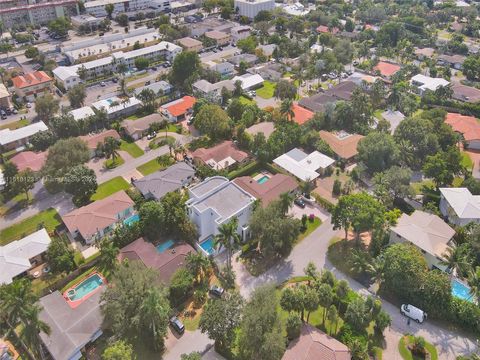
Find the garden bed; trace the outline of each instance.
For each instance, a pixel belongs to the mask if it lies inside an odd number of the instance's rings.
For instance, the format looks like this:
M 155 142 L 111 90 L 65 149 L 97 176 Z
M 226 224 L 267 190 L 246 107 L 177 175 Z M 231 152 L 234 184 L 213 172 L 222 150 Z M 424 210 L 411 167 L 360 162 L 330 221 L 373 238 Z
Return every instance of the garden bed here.
M 431 344 L 425 341 L 424 343 L 424 347 L 427 355 L 425 357 L 413 355 L 410 349 L 414 341 L 415 337 L 411 335 L 404 335 L 400 340 L 398 345 L 398 349 L 401 356 L 404 360 L 424 360 L 422 359 L 438 360 L 438 356 L 436 348 Z

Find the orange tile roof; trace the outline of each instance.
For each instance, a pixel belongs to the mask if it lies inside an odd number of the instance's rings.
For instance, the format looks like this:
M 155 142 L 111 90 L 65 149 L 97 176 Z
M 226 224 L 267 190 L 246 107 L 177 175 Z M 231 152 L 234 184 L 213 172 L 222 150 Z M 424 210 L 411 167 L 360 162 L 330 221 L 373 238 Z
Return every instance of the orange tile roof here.
M 24 151 L 17 154 L 9 160 L 18 167 L 18 171 L 22 171 L 28 168 L 35 172 L 39 171 L 45 163 L 48 151 L 40 152 Z
M 302 107 L 297 104 L 293 104 L 292 108 L 294 115 L 294 120 L 297 124 L 301 125 L 310 120 L 314 115 L 315 114 L 311 111 Z
M 225 141 L 210 148 L 199 148 L 192 152 L 192 158 L 203 160 L 201 161 L 206 162 L 212 159 L 216 162 L 220 162 L 229 157 L 233 158 L 236 162 L 241 162 L 248 157 L 247 153 L 237 148 L 232 141 Z
M 329 26 L 321 25 L 316 28 L 316 30 L 317 32 L 322 33 L 330 33 L 334 34 L 338 33 L 339 29 L 335 27 L 330 31 L 331 30 L 327 27 Z
M 364 136 L 357 134 L 350 134 L 344 137 L 338 137 L 338 135 L 334 133 L 321 130 L 319 133 L 321 139 L 325 141 L 340 158 L 346 159 L 350 159 L 358 154 L 357 147 L 359 142 Z
M 26 74 L 22 76 L 22 75 L 12 78 L 13 85 L 17 88 L 23 88 L 40 84 L 53 81 L 52 80 L 52 78 L 47 75 L 44 71 L 34 71 L 36 72 Z
M 102 143 L 107 137 L 112 137 L 116 139 L 120 139 L 120 136 L 117 131 L 113 129 L 111 129 L 98 133 L 81 136 L 79 136 L 80 139 L 86 142 L 89 149 L 95 150 L 98 144 L 98 143 Z
M 381 61 L 372 69 L 379 71 L 382 76 L 389 77 L 393 75 L 401 69 L 401 66 L 387 62 Z
M 445 122 L 451 126 L 452 126 L 453 130 L 457 132 L 462 133 L 465 140 L 468 141 L 476 140 L 480 140 L 480 124 L 479 120 L 472 116 L 466 116 L 456 113 L 447 113 Z
M 184 96 L 181 100 L 167 107 L 162 107 L 167 110 L 171 115 L 176 117 L 180 116 L 184 114 L 189 110 L 193 108 L 193 106 L 196 102 L 196 98 L 191 96 Z

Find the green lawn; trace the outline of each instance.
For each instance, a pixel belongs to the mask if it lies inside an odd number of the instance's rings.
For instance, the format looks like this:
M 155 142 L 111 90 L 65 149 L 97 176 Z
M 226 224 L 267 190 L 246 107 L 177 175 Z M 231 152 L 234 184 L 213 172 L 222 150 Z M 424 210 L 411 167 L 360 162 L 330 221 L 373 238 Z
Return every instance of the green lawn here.
M 400 339 L 398 346 L 398 349 L 401 356 L 404 360 L 419 360 L 419 358 L 413 356 L 406 346 L 406 340 L 408 339 L 409 341 L 413 340 L 413 336 L 409 335 L 406 335 Z M 432 360 L 438 360 L 438 356 L 436 348 L 431 344 L 427 342 L 426 342 L 425 346 L 426 350 L 430 353 L 431 359 Z
M 0 130 L 8 128 L 8 129 L 13 130 L 26 126 L 30 124 L 30 121 L 27 119 L 23 119 L 15 122 L 0 126 Z
M 162 169 L 166 167 L 166 165 L 158 161 L 158 159 L 153 159 L 136 168 L 138 169 L 137 170 L 145 176 L 155 172 Z M 171 164 L 172 162 L 173 164 L 173 158 L 172 160 Z
M 379 120 L 383 119 L 382 118 L 382 116 L 383 110 L 381 109 L 377 109 L 374 113 L 373 115 L 375 115 L 373 116 Z
M 135 158 L 142 156 L 144 152 L 136 143 L 132 142 L 127 142 L 123 140 L 121 140 L 120 146 L 120 150 L 125 151 Z
M 92 195 L 91 200 L 94 201 L 102 199 L 119 191 L 128 189 L 131 185 L 122 177 L 119 176 L 99 185 L 96 192 Z
M 322 221 L 317 217 L 315 217 L 313 222 L 307 221 L 307 227 L 306 231 L 300 234 L 297 240 L 297 243 L 301 241 L 310 234 L 317 228 L 321 225 Z
M 413 188 L 416 195 L 418 195 L 422 194 L 422 190 L 424 186 L 431 189 L 435 189 L 435 185 L 433 181 L 431 180 L 425 180 L 421 182 L 415 182 L 411 184 L 412 188 Z
M 257 89 L 256 91 L 257 95 L 265 99 L 268 99 L 273 97 L 274 96 L 274 92 L 276 87 L 276 83 L 275 83 L 265 80 L 262 87 Z
M 60 217 L 55 209 L 50 208 L 22 221 L 2 230 L 0 233 L 0 245 L 4 245 L 9 243 L 12 241 L 20 239 L 38 230 L 44 226 L 48 232 L 52 232 L 62 222 Z
M 111 159 L 107 159 L 104 163 L 104 166 L 108 169 L 112 169 L 124 164 L 125 161 L 124 160 L 121 156 L 117 156 L 115 159 L 109 158 Z
M 462 152 L 461 154 L 462 156 L 462 160 L 461 165 L 463 166 L 470 171 L 473 169 L 473 162 L 470 157 L 466 152 Z
M 251 105 L 255 104 L 255 101 L 248 98 L 244 96 L 240 96 L 239 99 L 240 103 L 242 103 L 244 105 Z

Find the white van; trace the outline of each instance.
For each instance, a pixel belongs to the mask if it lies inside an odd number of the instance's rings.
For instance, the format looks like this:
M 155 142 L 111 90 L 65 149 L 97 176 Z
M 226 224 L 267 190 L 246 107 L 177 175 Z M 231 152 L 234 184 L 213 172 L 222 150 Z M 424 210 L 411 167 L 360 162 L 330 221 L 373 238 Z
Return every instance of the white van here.
M 408 317 L 414 320 L 418 323 L 423 323 L 427 318 L 427 313 L 420 309 L 412 305 L 408 304 L 402 304 L 400 310 L 401 314 Z

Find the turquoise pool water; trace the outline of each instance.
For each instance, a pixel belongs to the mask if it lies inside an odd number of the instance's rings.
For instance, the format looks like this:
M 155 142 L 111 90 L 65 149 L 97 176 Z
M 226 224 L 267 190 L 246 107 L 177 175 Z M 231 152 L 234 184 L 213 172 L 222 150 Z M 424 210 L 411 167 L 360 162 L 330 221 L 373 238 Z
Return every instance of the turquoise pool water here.
M 79 300 L 93 291 L 103 284 L 103 280 L 98 274 L 94 274 L 83 281 L 73 288 L 73 291 L 71 290 L 68 291 L 68 296 L 71 301 Z
M 258 185 L 259 184 L 263 184 L 269 180 L 269 177 L 265 175 L 266 176 L 263 176 L 257 180 Z
M 130 217 L 124 220 L 124 224 L 128 226 L 138 221 L 139 221 L 139 214 L 135 214 Z
M 200 246 L 208 255 L 212 255 L 215 251 L 214 245 L 214 241 L 213 237 L 209 237 L 209 238 L 201 243 L 200 242 Z
M 161 253 L 165 252 L 167 250 L 173 246 L 175 244 L 173 240 L 167 240 L 167 241 L 160 244 L 156 246 L 157 251 Z
M 115 100 L 108 98 L 110 99 L 106 99 L 106 101 L 109 102 L 107 103 L 111 105 L 114 101 Z
M 453 279 L 451 285 L 452 291 L 452 295 L 461 299 L 473 302 L 472 296 L 470 293 L 470 288 L 461 282 L 455 279 Z

